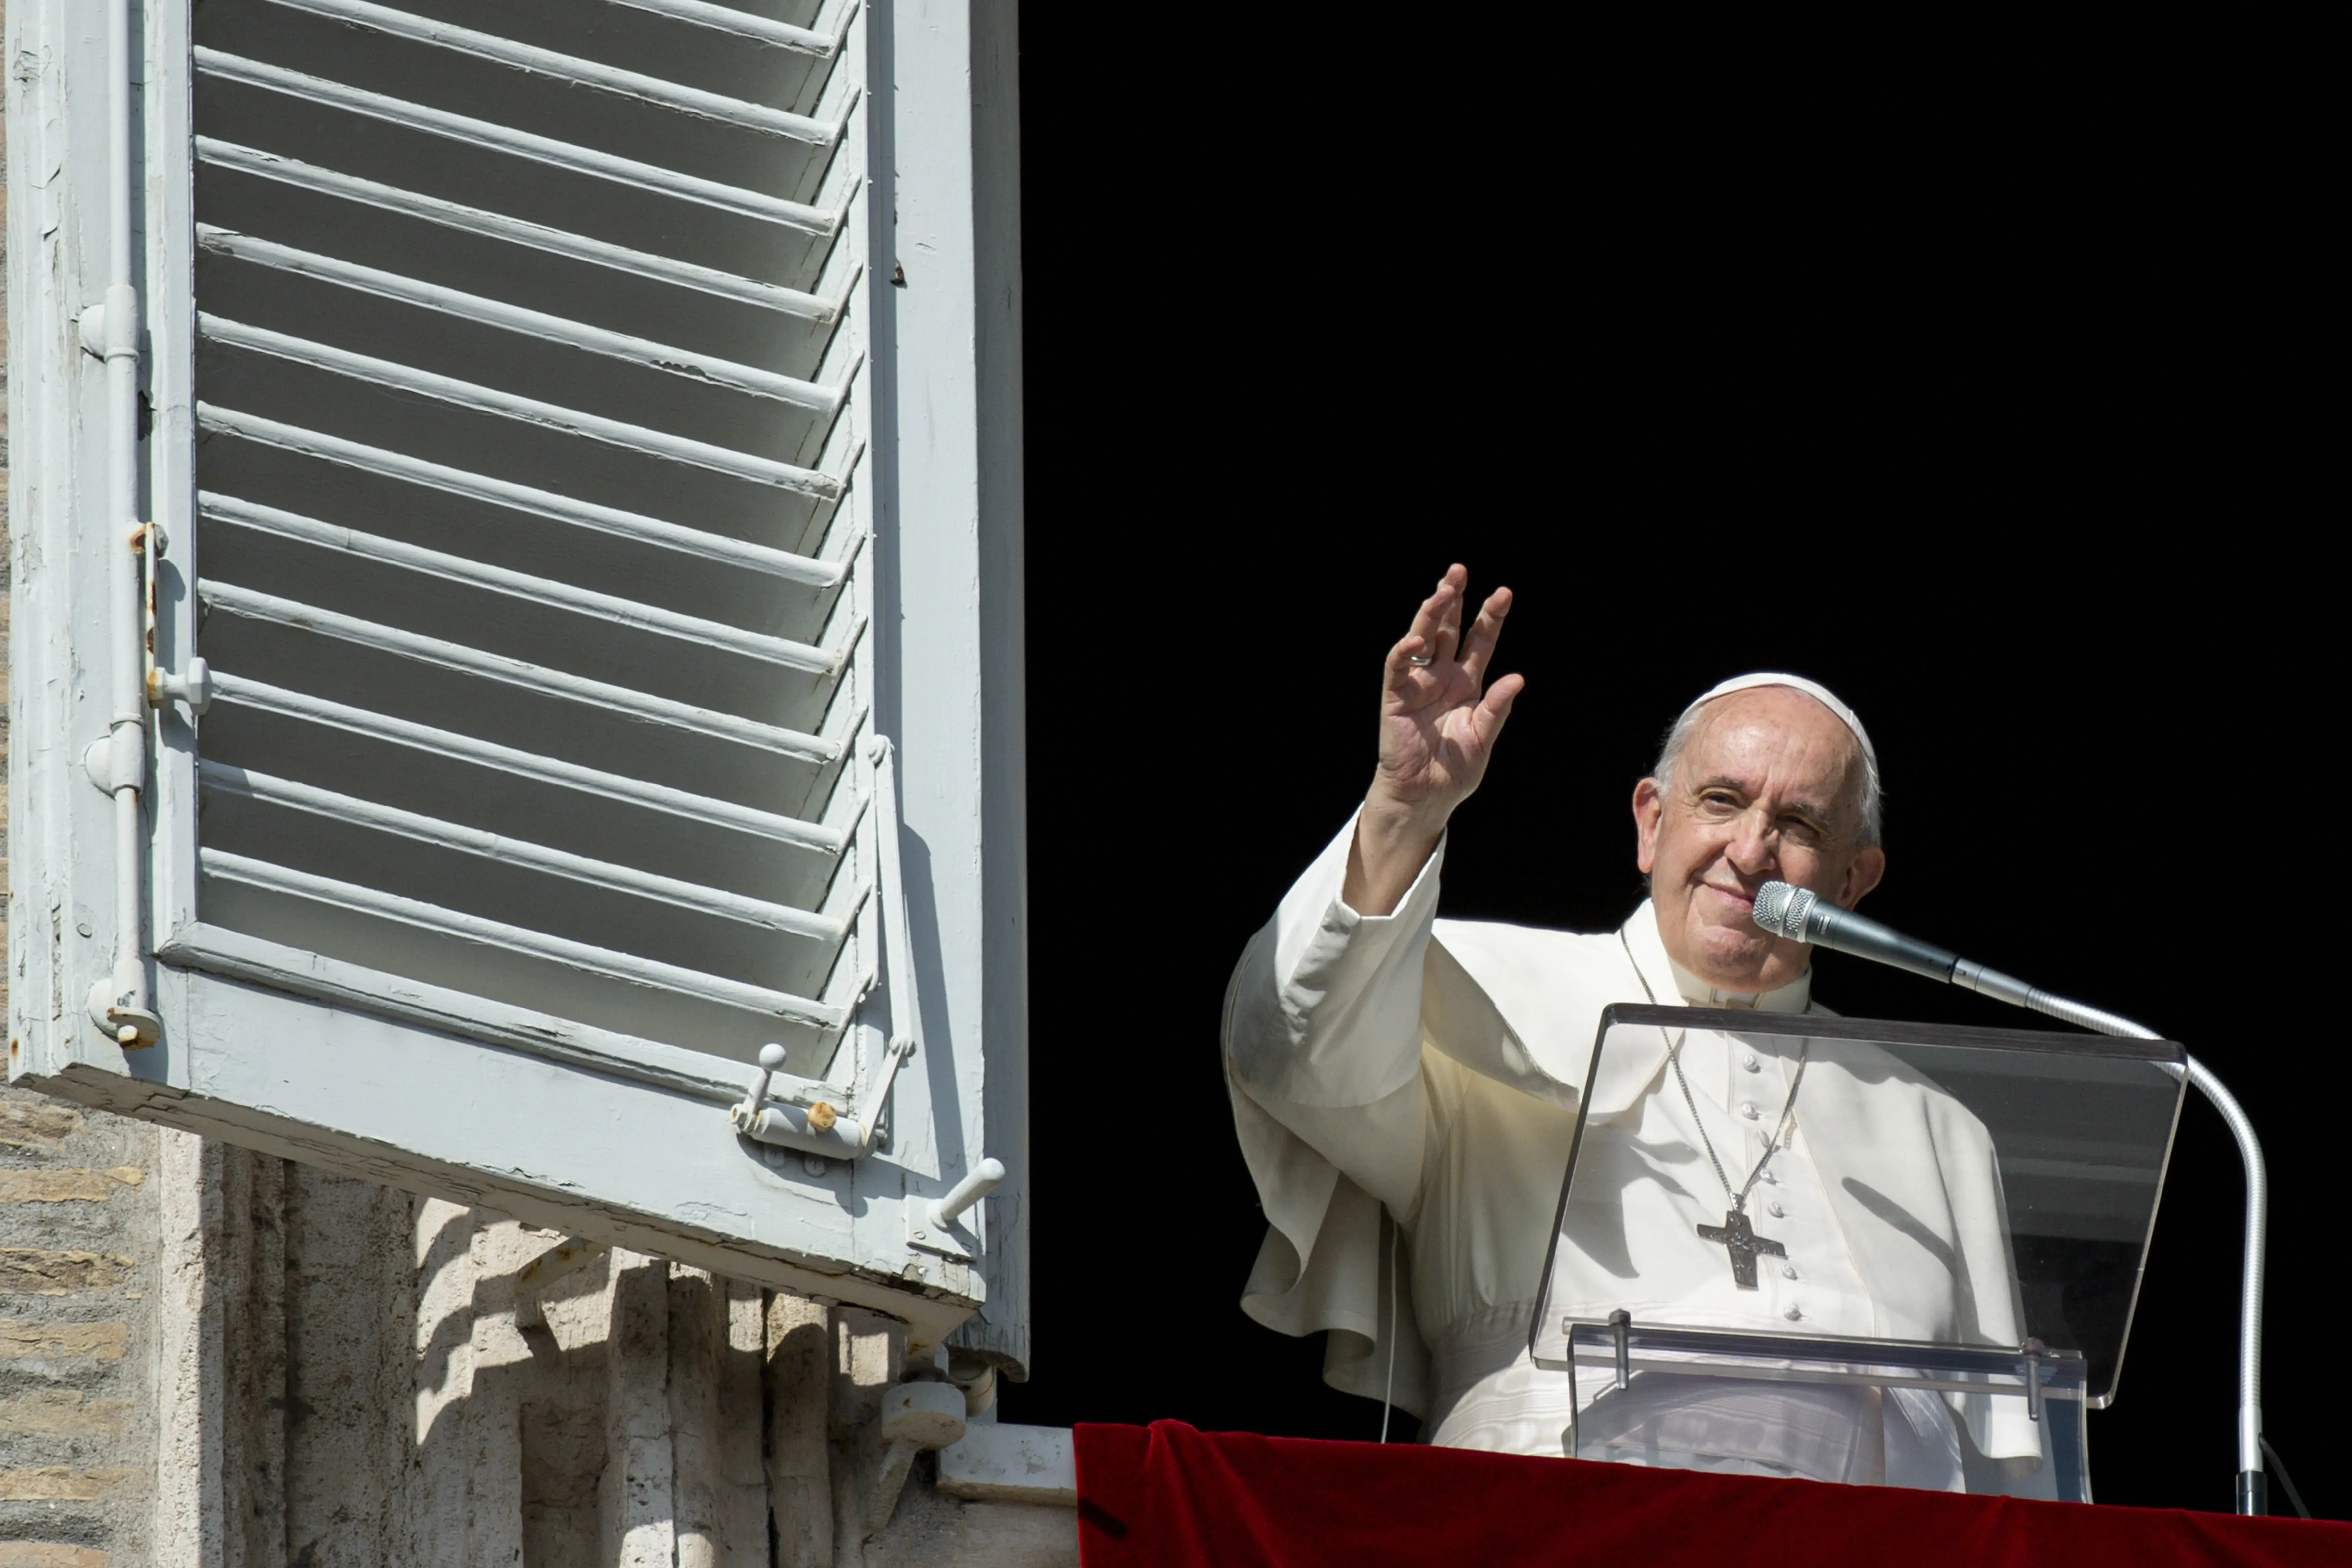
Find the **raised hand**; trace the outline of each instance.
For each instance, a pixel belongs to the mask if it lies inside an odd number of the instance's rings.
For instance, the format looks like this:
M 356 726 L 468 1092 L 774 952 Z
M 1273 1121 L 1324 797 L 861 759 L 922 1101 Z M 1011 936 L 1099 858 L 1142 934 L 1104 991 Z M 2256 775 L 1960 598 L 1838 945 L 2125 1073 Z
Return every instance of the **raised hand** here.
M 1466 569 L 1455 563 L 1422 604 L 1407 636 L 1391 648 L 1384 666 L 1378 762 L 1350 858 L 1344 898 L 1360 913 L 1387 913 L 1412 885 L 1454 811 L 1478 786 L 1524 679 L 1512 673 L 1487 684 L 1485 678 L 1513 598 L 1507 587 L 1490 594 L 1465 634 L 1460 626 L 1468 582 Z

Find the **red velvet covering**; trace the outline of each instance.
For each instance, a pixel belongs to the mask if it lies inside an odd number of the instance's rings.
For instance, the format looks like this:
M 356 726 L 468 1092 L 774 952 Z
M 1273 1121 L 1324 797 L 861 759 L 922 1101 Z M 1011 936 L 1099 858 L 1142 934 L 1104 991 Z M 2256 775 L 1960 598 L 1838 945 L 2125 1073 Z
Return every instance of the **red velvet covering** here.
M 1440 1448 L 1203 1433 L 1164 1420 L 1148 1427 L 1079 1425 L 1076 1434 L 1082 1568 L 1228 1568 L 1598 1563 L 1653 1568 L 1685 1563 L 1734 1568 L 1767 1565 L 1895 1564 L 1895 1568 L 1983 1568 L 1990 1564 L 2058 1564 L 2062 1568 L 2215 1563 L 2342 1567 L 2352 1563 L 2352 1524 L 2054 1503 L 1693 1473 Z

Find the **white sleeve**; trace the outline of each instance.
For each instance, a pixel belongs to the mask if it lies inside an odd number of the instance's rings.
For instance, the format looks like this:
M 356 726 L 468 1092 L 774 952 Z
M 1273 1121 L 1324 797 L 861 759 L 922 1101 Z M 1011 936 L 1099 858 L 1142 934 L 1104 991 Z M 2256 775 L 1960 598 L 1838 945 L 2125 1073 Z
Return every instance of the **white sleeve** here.
M 1338 1168 L 1400 1215 L 1409 1210 L 1419 1185 L 1426 1113 L 1421 1082 L 1423 966 L 1433 926 L 1444 848 L 1442 841 L 1394 910 L 1387 916 L 1364 916 L 1344 903 L 1342 889 L 1356 822 L 1353 818 L 1302 876 L 1245 952 L 1229 991 L 1224 1042 L 1233 1086 Z
M 1223 1040 L 1236 1132 L 1270 1227 L 1243 1296 L 1243 1310 L 1264 1325 L 1295 1336 L 1331 1330 L 1324 1375 L 1336 1387 L 1378 1398 L 1386 1389 L 1387 1346 L 1394 1340 L 1396 1404 L 1417 1414 L 1424 1408 L 1428 1361 L 1407 1293 L 1385 1288 L 1402 1271 L 1383 1249 L 1382 1209 L 1412 1221 L 1428 1129 L 1421 1068 L 1423 962 L 1433 925 L 1443 842 L 1391 915 L 1369 918 L 1347 906 L 1341 895 L 1356 825 L 1352 816 L 1246 948 L 1228 989 Z

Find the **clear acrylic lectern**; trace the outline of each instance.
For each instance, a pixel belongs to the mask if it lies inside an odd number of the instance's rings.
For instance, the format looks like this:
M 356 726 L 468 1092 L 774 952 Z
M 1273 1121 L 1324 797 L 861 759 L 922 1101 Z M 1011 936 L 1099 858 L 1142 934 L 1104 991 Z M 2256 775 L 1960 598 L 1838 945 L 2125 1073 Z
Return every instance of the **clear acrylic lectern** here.
M 1849 1020 L 1813 1016 L 1615 1005 L 1602 1013 L 1529 1341 L 1535 1363 L 1569 1380 L 1573 1412 L 1562 1447 L 1580 1458 L 2088 1501 L 2084 1415 L 2113 1399 L 2182 1098 L 2184 1051 L 2172 1042 Z

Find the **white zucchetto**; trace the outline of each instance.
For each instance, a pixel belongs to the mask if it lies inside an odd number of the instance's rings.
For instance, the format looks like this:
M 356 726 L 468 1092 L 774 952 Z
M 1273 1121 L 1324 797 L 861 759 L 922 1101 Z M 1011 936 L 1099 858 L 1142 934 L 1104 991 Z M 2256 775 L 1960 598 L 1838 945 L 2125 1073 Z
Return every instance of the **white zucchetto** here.
M 1756 672 L 1730 678 L 1716 685 L 1689 703 L 1676 721 L 1678 725 L 1704 704 L 1738 691 L 1769 686 L 1784 687 L 1802 692 L 1822 703 L 1846 726 L 1857 741 L 1874 774 L 1878 767 L 1874 744 L 1858 717 L 1845 703 L 1822 685 L 1801 676 L 1777 672 Z

